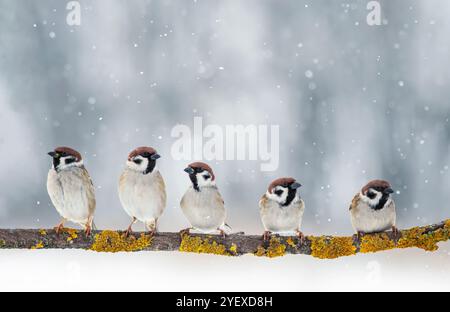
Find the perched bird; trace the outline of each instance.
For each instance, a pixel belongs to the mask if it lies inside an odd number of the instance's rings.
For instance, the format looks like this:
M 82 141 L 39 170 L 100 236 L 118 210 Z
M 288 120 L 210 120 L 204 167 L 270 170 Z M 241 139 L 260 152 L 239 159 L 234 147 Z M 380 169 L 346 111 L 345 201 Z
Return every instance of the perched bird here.
M 391 229 L 397 237 L 398 231 L 396 227 L 396 211 L 395 204 L 390 195 L 394 192 L 389 182 L 381 180 L 375 180 L 368 183 L 353 199 L 350 207 L 351 221 L 354 229 L 358 236 L 359 237 L 367 233 L 371 233 L 382 232 Z
M 64 224 L 67 220 L 80 225 L 84 228 L 86 235 L 90 235 L 93 224 L 93 219 L 96 206 L 94 187 L 88 172 L 83 165 L 83 160 L 80 153 L 71 148 L 65 147 L 58 147 L 53 151 L 48 153 L 53 159 L 52 168 L 49 170 L 47 182 L 47 189 L 52 202 L 56 209 L 63 219 L 55 229 L 58 234 L 64 227 Z
M 210 166 L 204 163 L 198 162 L 189 165 L 185 170 L 189 177 L 192 183 L 182 198 L 180 205 L 184 214 L 192 226 L 183 232 L 188 231 L 192 228 L 204 233 L 212 233 L 218 230 L 225 237 L 225 228 L 226 211 L 224 205 L 224 201 L 216 185 L 215 176 Z
M 119 186 L 119 195 L 122 206 L 127 213 L 133 220 L 126 232 L 127 236 L 131 233 L 133 224 L 139 221 L 143 222 L 150 233 L 155 234 L 157 230 L 157 223 L 166 206 L 166 194 L 165 183 L 161 175 L 156 166 L 156 162 L 160 157 L 156 150 L 150 147 L 139 147 L 131 152 L 126 163 L 126 167 L 120 177 Z
M 304 235 L 300 230 L 305 206 L 304 202 L 297 193 L 297 191 L 301 186 L 301 184 L 296 182 L 296 180 L 292 178 L 280 178 L 271 183 L 267 191 L 262 197 L 259 203 L 261 219 L 265 229 L 263 238 L 267 241 L 272 233 L 279 234 L 285 234 L 296 233 L 302 243 L 304 240 Z

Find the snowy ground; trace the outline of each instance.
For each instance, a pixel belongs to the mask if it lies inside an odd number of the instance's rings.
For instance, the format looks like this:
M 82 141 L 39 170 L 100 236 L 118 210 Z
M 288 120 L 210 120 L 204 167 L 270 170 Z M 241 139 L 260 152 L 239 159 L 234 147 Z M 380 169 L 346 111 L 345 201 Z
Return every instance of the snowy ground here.
M 290 256 L 274 259 L 258 258 L 250 255 L 238 258 L 203 255 L 162 252 L 142 252 L 138 253 L 102 254 L 85 251 L 38 250 L 16 250 L 0 251 L 0 291 L 27 290 L 44 290 L 79 291 L 84 290 L 101 291 L 306 291 L 321 290 L 325 291 L 340 290 L 389 290 L 396 291 L 419 290 L 425 291 L 442 290 L 450 291 L 450 243 L 445 243 L 437 253 L 427 253 L 420 250 L 396 250 L 374 254 L 361 255 L 333 260 L 323 261 L 307 256 Z

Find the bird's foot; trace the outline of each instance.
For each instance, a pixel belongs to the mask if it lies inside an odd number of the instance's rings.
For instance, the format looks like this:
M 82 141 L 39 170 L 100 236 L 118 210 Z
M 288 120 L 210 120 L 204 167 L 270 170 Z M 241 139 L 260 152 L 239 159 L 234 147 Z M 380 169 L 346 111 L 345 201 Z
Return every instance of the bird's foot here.
M 188 235 L 190 234 L 190 230 L 193 228 L 188 228 L 181 230 L 179 233 L 180 237 L 183 238 L 183 236 Z
M 218 229 L 221 237 L 225 239 L 227 236 L 226 232 L 224 230 L 220 229 Z
M 130 227 L 128 227 L 126 231 L 124 233 L 125 237 L 127 238 L 133 233 L 131 225 Z
M 396 243 L 400 238 L 401 236 L 401 233 L 399 229 L 397 227 L 393 226 L 392 225 L 392 229 L 393 237 Z
M 85 229 L 85 235 L 86 237 L 90 237 L 92 233 L 92 227 L 91 225 L 87 225 Z
M 273 233 L 269 231 L 265 231 L 263 234 L 263 239 L 265 242 L 269 241 L 272 234 Z
M 358 231 L 357 234 L 353 235 L 354 240 L 358 241 L 362 240 L 360 239 L 367 233 L 361 232 L 363 231 Z
M 299 240 L 301 246 L 302 245 L 305 243 L 306 239 L 305 235 L 300 231 L 297 231 L 296 234 Z
M 137 219 L 134 217 L 133 216 L 131 224 L 129 226 L 125 232 L 125 237 L 129 237 L 133 232 L 132 230 L 132 226 L 136 223 Z
M 61 223 L 59 224 L 55 227 L 54 228 L 55 231 L 58 236 L 62 231 L 63 233 L 64 227 L 64 223 Z
M 149 238 L 152 238 L 157 235 L 157 233 L 156 229 L 154 230 L 150 230 L 146 233 L 151 237 Z

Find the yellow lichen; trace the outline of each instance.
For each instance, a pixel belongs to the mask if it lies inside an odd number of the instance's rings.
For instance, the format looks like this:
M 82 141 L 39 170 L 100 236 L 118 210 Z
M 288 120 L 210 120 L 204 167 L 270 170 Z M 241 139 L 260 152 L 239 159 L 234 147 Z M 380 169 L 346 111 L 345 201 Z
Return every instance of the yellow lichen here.
M 126 237 L 114 231 L 105 230 L 100 233 L 95 235 L 94 242 L 90 249 L 94 251 L 101 252 L 109 252 L 113 253 L 120 252 L 130 252 L 139 251 L 143 250 L 151 245 L 152 239 L 150 235 L 141 234 L 139 239 L 132 235 Z
M 445 228 L 450 228 L 450 219 L 449 219 L 444 222 L 445 224 Z
M 36 245 L 31 247 L 32 250 L 40 249 L 44 248 L 44 245 L 42 241 L 39 241 Z
M 323 236 L 321 237 L 308 237 L 311 242 L 311 255 L 317 258 L 324 259 L 333 259 L 344 256 L 348 256 L 356 254 L 356 248 L 353 244 L 353 238 L 349 237 L 329 237 Z
M 39 231 L 40 235 L 44 236 L 47 235 L 47 231 L 43 229 L 42 229 L 40 230 Z
M 362 253 L 369 253 L 381 251 L 385 250 L 389 250 L 395 248 L 395 242 L 392 240 L 390 238 L 386 233 L 381 233 L 379 234 L 371 234 L 365 235 L 361 238 L 360 251 Z
M 231 248 L 230 246 L 229 251 L 233 253 L 233 254 L 237 254 L 237 249 L 238 251 L 237 245 L 234 243 L 232 243 Z
M 202 253 L 221 255 L 225 255 L 230 256 L 231 254 L 223 244 L 219 244 L 210 237 L 203 239 L 198 236 L 189 236 L 188 234 L 184 234 L 179 248 L 179 251 L 185 252 Z M 230 251 L 232 247 L 231 246 Z
M 449 233 L 449 229 L 446 225 L 444 228 L 440 229 L 427 233 L 425 228 L 420 228 L 418 227 L 403 231 L 402 232 L 402 236 L 398 243 L 398 248 L 404 248 L 417 247 L 424 250 L 429 251 L 436 251 L 438 248 L 437 243 L 439 242 L 448 240 L 450 238 Z
M 265 256 L 271 258 L 280 257 L 285 255 L 286 251 L 286 246 L 281 242 L 280 238 L 276 237 L 277 236 L 272 236 L 270 240 L 269 245 L 267 248 L 262 247 L 264 246 L 259 246 L 254 254 L 257 256 Z
M 67 240 L 67 242 L 71 242 L 77 238 L 78 238 L 78 235 L 79 231 L 74 229 L 65 228 L 64 230 L 63 228 L 63 233 L 67 234 L 68 235 Z
M 290 247 L 294 248 L 298 247 L 297 246 L 295 242 L 292 238 L 293 237 L 288 237 L 290 238 L 287 238 L 286 242 Z
M 266 255 L 266 251 L 264 247 L 260 246 L 259 245 L 255 253 L 254 254 L 255 256 L 262 257 Z

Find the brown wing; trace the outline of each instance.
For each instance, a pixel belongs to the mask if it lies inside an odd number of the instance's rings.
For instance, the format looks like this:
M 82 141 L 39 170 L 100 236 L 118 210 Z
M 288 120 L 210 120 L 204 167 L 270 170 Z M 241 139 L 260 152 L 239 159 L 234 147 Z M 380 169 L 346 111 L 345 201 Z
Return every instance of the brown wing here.
M 218 190 L 218 188 L 216 194 L 216 199 L 217 201 L 222 203 L 223 207 L 225 204 L 224 200 L 222 196 Z
M 260 210 L 261 209 L 262 209 L 267 206 L 267 203 L 269 199 L 268 198 L 265 193 L 260 200 L 259 203 Z
M 355 195 L 352 201 L 351 205 L 349 209 L 350 211 L 356 209 L 357 205 L 358 206 L 360 199 L 360 195 L 359 193 Z
M 96 206 L 95 191 L 93 183 L 91 178 L 87 170 L 83 167 L 81 173 L 82 171 L 82 177 L 83 181 L 86 181 L 88 186 L 86 187 L 88 202 L 88 207 L 90 215 L 93 216 L 95 211 Z
M 159 191 L 159 194 L 161 194 L 164 205 L 165 207 L 166 205 L 167 199 L 166 190 L 166 186 L 163 178 L 160 172 L 158 171 L 156 174 L 156 179 Z

